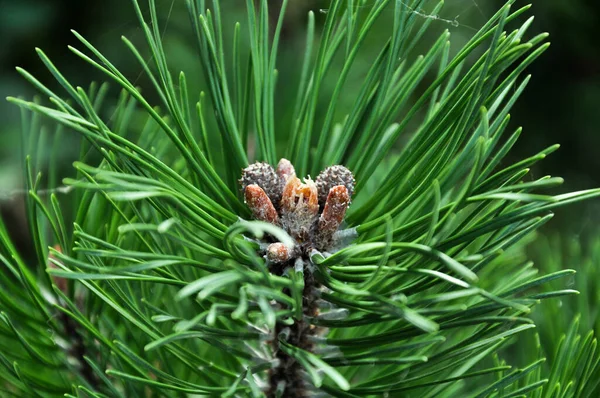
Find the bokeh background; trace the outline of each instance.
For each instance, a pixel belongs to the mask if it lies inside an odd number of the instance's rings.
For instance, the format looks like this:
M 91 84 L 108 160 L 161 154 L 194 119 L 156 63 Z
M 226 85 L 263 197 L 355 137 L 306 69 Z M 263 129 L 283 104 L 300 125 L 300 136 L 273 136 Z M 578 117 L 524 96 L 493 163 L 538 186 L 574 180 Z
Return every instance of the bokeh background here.
M 534 21 L 530 32 L 549 32 L 552 45 L 548 51 L 528 69 L 534 77 L 512 112 L 512 127 L 523 126 L 524 132 L 511 154 L 511 160 L 520 160 L 558 142 L 563 146 L 533 169 L 532 178 L 550 175 L 566 177 L 562 191 L 600 187 L 600 0 L 533 0 Z M 69 30 L 75 29 L 100 49 L 124 73 L 144 89 L 148 86 L 141 69 L 119 39 L 123 34 L 136 43 L 142 43 L 143 35 L 129 0 L 0 0 L 0 208 L 22 252 L 30 251 L 22 203 L 20 111 L 3 100 L 7 95 L 31 98 L 36 92 L 15 70 L 16 66 L 24 68 L 50 87 L 59 89 L 33 49 L 40 47 L 74 85 L 88 86 L 91 80 L 103 81 L 101 75 L 69 52 L 66 46 L 79 44 Z M 597 321 L 598 289 L 587 282 L 598 278 L 600 265 L 600 201 L 593 201 L 558 211 L 554 220 L 544 227 L 542 242 L 530 250 L 544 272 L 567 266 L 582 270 L 579 281 L 571 283 L 587 293 L 569 306 L 586 310 L 585 326 L 593 326 Z M 305 33 L 304 27 L 308 10 L 315 10 L 318 24 L 323 22 L 328 2 L 320 0 L 291 0 L 279 58 L 280 82 L 278 89 L 282 106 L 292 101 L 295 93 L 287 83 L 296 77 Z M 189 29 L 189 19 L 182 0 L 157 0 L 169 59 L 175 70 L 184 69 L 192 84 L 202 88 L 199 67 Z M 437 18 L 432 25 L 435 33 L 447 28 L 452 34 L 452 41 L 459 44 L 475 32 L 505 2 L 498 0 L 447 0 L 444 10 L 437 16 L 428 15 L 420 9 L 421 17 Z M 77 155 L 77 140 L 67 136 L 58 156 L 59 165 L 66 175 Z M 225 16 L 233 22 L 243 10 L 243 0 L 221 0 Z M 358 75 L 372 63 L 374 51 L 367 45 L 359 60 Z M 274 15 L 280 0 L 268 0 Z M 388 31 L 382 28 L 381 32 L 373 31 L 373 40 Z M 108 93 L 116 103 L 117 91 Z M 385 16 L 378 26 L 385 27 Z M 517 0 L 517 7 L 527 2 Z M 145 95 L 153 97 L 149 88 Z

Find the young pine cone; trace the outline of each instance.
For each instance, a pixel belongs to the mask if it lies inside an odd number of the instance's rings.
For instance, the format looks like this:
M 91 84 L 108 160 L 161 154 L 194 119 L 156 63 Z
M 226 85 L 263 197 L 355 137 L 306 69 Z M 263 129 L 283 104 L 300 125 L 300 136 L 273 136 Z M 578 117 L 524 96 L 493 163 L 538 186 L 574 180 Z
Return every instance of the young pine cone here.
M 255 184 L 262 188 L 276 208 L 279 208 L 284 185 L 284 182 L 271 165 L 265 162 L 257 162 L 250 165 L 243 170 L 241 179 L 239 180 L 243 193 L 249 185 Z
M 335 165 L 327 168 L 320 173 L 315 182 L 316 183 L 319 195 L 319 204 L 322 209 L 324 206 L 331 188 L 341 185 L 347 187 L 348 195 L 351 198 L 354 190 L 355 182 L 354 177 L 351 171 L 345 167 L 340 165 Z

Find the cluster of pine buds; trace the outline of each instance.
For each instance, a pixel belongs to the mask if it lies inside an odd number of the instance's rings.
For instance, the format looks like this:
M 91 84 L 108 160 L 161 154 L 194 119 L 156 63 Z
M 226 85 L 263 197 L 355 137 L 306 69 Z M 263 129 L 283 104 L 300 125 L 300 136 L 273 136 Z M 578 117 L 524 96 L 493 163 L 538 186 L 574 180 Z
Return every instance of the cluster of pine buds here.
M 251 210 L 255 219 L 271 223 L 284 229 L 295 241 L 296 245 L 291 248 L 280 242 L 273 242 L 266 248 L 267 258 L 273 263 L 283 263 L 308 253 L 312 250 L 328 251 L 336 244 L 334 236 L 343 221 L 354 190 L 354 177 L 346 167 L 338 165 L 329 167 L 320 173 L 314 182 L 309 176 L 302 182 L 296 175 L 294 167 L 288 159 L 281 159 L 275 169 L 267 163 L 261 162 L 254 163 L 243 170 L 240 182 L 246 203 Z

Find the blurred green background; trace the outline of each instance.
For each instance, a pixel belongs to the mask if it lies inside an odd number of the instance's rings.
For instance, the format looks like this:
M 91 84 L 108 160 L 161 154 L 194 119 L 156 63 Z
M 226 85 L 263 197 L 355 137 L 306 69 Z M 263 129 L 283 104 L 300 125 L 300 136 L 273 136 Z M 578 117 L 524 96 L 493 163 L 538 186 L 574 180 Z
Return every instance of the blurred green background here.
M 530 30 L 531 34 L 549 31 L 552 47 L 528 69 L 533 77 L 527 89 L 513 110 L 512 127 L 523 126 L 524 131 L 509 160 L 515 161 L 531 155 L 557 142 L 563 146 L 533 170 L 531 179 L 549 174 L 566 178 L 565 186 L 561 190 L 579 190 L 600 186 L 600 157 L 597 153 L 600 146 L 600 63 L 600 0 L 534 0 L 532 13 L 536 18 Z M 0 0 L 0 99 L 10 95 L 30 98 L 37 93 L 15 70 L 16 65 L 22 67 L 50 87 L 62 93 L 37 56 L 34 47 L 40 47 L 74 85 L 88 86 L 91 80 L 104 81 L 103 76 L 69 52 L 67 45 L 78 45 L 69 29 L 75 29 L 95 45 L 127 76 L 139 84 L 149 98 L 153 98 L 140 66 L 121 43 L 120 36 L 125 35 L 136 44 L 144 40 L 130 0 Z M 0 106 L 0 208 L 23 252 L 28 252 L 29 245 L 22 207 L 21 158 L 20 111 L 2 100 Z M 328 2 L 319 0 L 290 0 L 279 60 L 279 104 L 283 109 L 295 98 L 294 85 L 288 85 L 298 74 L 299 57 L 304 44 L 306 14 L 311 9 L 315 11 L 318 24 L 323 22 Z M 182 0 L 158 0 L 167 51 L 174 71 L 183 70 L 196 87 L 202 87 L 199 65 L 189 28 L 189 19 Z M 491 16 L 505 2 L 498 0 L 447 0 L 444 8 L 432 25 L 433 35 L 447 28 L 451 33 L 455 49 Z M 585 245 L 598 230 L 600 203 L 595 201 L 560 211 L 552 222 L 545 227 L 544 233 L 560 237 L 567 247 L 582 240 L 581 251 L 572 259 L 586 257 L 586 248 L 599 245 Z M 66 174 L 77 155 L 77 143 L 74 138 L 66 138 L 60 153 L 60 167 Z M 221 0 L 225 18 L 233 24 L 243 10 L 244 0 Z M 357 76 L 371 64 L 376 50 L 370 51 L 367 45 L 359 61 Z M 373 40 L 388 32 L 384 16 L 380 24 L 381 32 L 373 31 Z M 538 246 L 533 253 L 539 260 L 548 259 L 548 252 Z M 280 0 L 269 0 L 274 16 Z M 563 265 L 577 268 L 566 255 Z M 118 92 L 110 92 L 113 104 L 118 98 Z M 426 10 L 418 10 L 422 19 L 428 16 Z M 526 2 L 517 0 L 517 6 L 524 6 Z
M 512 124 L 524 126 L 524 133 L 512 154 L 512 161 L 532 154 L 554 143 L 560 143 L 562 147 L 533 171 L 533 177 L 549 174 L 566 177 L 566 189 L 585 189 L 600 185 L 600 156 L 596 155 L 600 144 L 600 46 L 598 42 L 600 31 L 600 2 L 596 0 L 533 0 L 533 13 L 536 17 L 531 32 L 550 32 L 552 47 L 528 69 L 534 77 L 513 111 Z M 33 50 L 40 47 L 75 85 L 87 86 L 91 80 L 103 80 L 103 76 L 77 59 L 68 51 L 67 46 L 78 44 L 69 29 L 75 29 L 98 47 L 130 78 L 138 76 L 137 83 L 144 88 L 145 82 L 139 67 L 119 40 L 122 34 L 138 43 L 144 38 L 129 0 L 91 0 L 84 2 L 72 0 L 0 0 L 0 99 L 9 95 L 29 97 L 35 94 L 31 86 L 15 72 L 15 66 L 22 67 L 53 88 L 57 86 Z M 17 108 L 0 101 L 0 197 L 5 201 L 21 184 L 19 155 L 20 141 L 20 114 Z M 199 66 L 189 34 L 187 13 L 181 0 L 158 0 L 171 59 L 175 69 L 193 70 Z M 449 29 L 455 42 L 471 34 L 504 2 L 499 0 L 447 0 L 434 29 Z M 279 65 L 282 76 L 294 77 L 294 67 L 303 42 L 306 12 L 314 9 L 319 23 L 319 10 L 326 9 L 328 2 L 317 0 L 291 0 Z M 589 203 L 560 213 L 548 227 L 576 235 L 589 233 L 598 221 L 599 203 Z M 222 5 L 233 21 L 245 4 L 240 0 L 221 0 Z M 66 142 L 63 151 L 65 167 L 69 168 L 77 143 Z M 293 90 L 279 87 L 283 101 L 293 98 Z M 372 59 L 366 50 L 360 60 L 367 67 Z M 271 0 L 270 4 L 274 14 L 280 0 Z M 14 210 L 14 202 L 9 211 L 5 202 L 3 208 L 5 214 Z M 517 0 L 518 7 L 528 3 Z M 458 27 L 448 21 L 458 21 Z M 385 27 L 385 20 L 379 26 Z

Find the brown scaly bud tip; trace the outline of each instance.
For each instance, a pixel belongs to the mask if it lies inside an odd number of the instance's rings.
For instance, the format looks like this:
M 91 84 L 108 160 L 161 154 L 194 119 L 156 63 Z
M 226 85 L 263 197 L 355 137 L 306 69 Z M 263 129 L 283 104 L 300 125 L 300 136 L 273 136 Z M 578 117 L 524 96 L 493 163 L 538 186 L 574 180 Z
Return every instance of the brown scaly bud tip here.
M 268 260 L 274 263 L 283 263 L 289 261 L 292 257 L 292 253 L 293 249 L 290 248 L 284 244 L 280 242 L 276 242 L 269 245 L 267 249 L 266 255 Z
M 270 164 L 263 162 L 257 162 L 243 169 L 241 178 L 239 181 L 243 193 L 249 185 L 255 184 L 262 188 L 270 199 L 274 206 L 278 208 L 281 198 L 284 183 Z
M 310 233 L 315 223 L 319 209 L 317 189 L 315 183 L 309 179 L 305 179 L 305 183 L 301 183 L 297 177 L 290 177 L 284 189 L 281 205 L 282 224 L 289 234 L 299 242 L 308 242 L 310 239 Z
M 332 239 L 334 234 L 338 229 L 344 218 L 350 202 L 350 196 L 347 188 L 342 185 L 338 185 L 331 188 L 327 197 L 322 214 L 321 215 L 318 222 L 317 238 L 315 243 L 318 250 L 324 250 L 330 247 L 332 243 Z
M 322 208 L 324 206 L 330 191 L 334 186 L 342 185 L 346 187 L 350 198 L 353 195 L 355 186 L 355 180 L 351 171 L 345 167 L 340 165 L 335 165 L 327 168 L 320 173 L 316 180 L 316 183 L 319 194 L 319 204 Z
M 289 178 L 293 176 L 296 176 L 295 169 L 291 162 L 285 158 L 281 158 L 277 166 L 276 173 L 280 176 L 284 183 L 286 183 Z
M 314 182 L 309 178 L 305 179 L 305 183 L 302 183 L 299 178 L 294 176 L 289 178 L 285 186 L 282 196 L 282 203 L 281 201 L 282 212 L 289 213 L 304 213 L 313 215 L 317 214 L 319 209 L 317 188 Z
M 67 294 L 68 288 L 68 283 L 66 279 L 51 274 L 51 279 L 53 283 L 57 286 L 60 291 Z M 58 269 L 57 265 L 50 260 L 58 260 L 52 253 L 49 253 L 48 258 L 47 267 L 53 269 Z M 57 252 L 62 253 L 61 245 L 56 245 L 52 246 Z
M 277 212 L 270 199 L 262 188 L 256 184 L 246 186 L 244 194 L 246 203 L 251 210 L 255 219 L 268 222 L 275 225 L 279 224 Z

